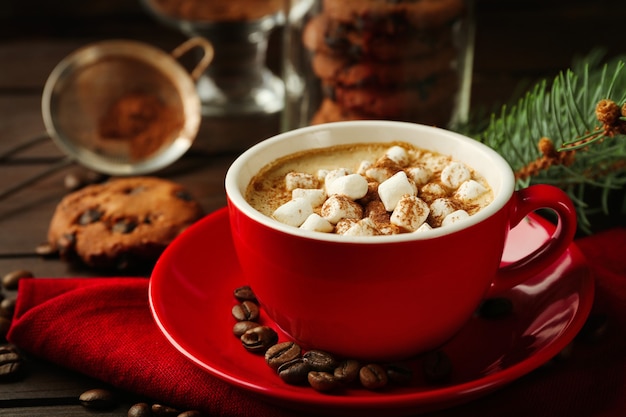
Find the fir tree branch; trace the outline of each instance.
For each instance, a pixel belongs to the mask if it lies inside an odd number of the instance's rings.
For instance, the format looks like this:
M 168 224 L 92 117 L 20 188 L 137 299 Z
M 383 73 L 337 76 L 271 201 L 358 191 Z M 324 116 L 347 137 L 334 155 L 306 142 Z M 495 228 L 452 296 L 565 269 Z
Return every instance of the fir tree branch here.
M 602 51 L 594 51 L 589 56 L 574 63 L 572 68 L 558 74 L 550 84 L 545 80 L 538 83 L 512 106 L 503 105 L 498 115 L 492 115 L 488 125 L 483 131 L 470 135 L 498 151 L 509 163 L 517 174 L 517 188 L 525 187 L 535 183 L 545 183 L 559 186 L 567 192 L 576 206 L 581 230 L 588 233 L 592 231 L 590 216 L 599 214 L 607 215 L 617 210 L 626 215 L 626 73 L 624 56 L 602 63 Z M 622 201 L 617 208 L 609 203 L 610 196 L 619 193 Z M 615 117 L 613 104 L 622 109 Z

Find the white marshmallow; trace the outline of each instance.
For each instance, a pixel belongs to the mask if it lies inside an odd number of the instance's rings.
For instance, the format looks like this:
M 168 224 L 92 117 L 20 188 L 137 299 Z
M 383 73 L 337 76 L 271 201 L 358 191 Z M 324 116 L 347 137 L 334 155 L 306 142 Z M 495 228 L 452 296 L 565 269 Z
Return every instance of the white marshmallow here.
M 409 161 L 409 157 L 408 153 L 405 148 L 396 145 L 391 147 L 385 152 L 384 156 L 385 156 L 396 163 L 401 166 L 406 166 Z
M 357 174 L 349 174 L 335 179 L 330 183 L 326 185 L 326 191 L 328 195 L 332 195 L 336 194 L 343 195 L 353 200 L 359 199 L 365 196 L 368 190 L 368 183 L 364 176 Z
M 341 234 L 348 236 L 374 236 L 379 234 L 375 224 L 370 218 L 364 218 L 354 223 L 346 230 Z
M 341 219 L 335 226 L 335 233 L 341 235 L 345 234 L 346 231 L 351 227 L 358 222 L 358 219 Z
M 317 178 L 320 182 L 324 182 L 325 178 L 330 171 L 327 169 L 319 169 L 317 172 L 316 176 Z
M 406 172 L 408 177 L 415 182 L 416 186 L 420 187 L 427 183 L 430 179 L 432 177 L 432 173 L 429 169 L 424 166 L 415 166 L 407 169 Z
M 463 163 L 454 161 L 450 163 L 442 170 L 441 175 L 441 180 L 444 185 L 452 189 L 456 189 L 464 182 L 471 178 L 471 173 L 469 169 Z
M 338 178 L 349 175 L 351 173 L 348 169 L 344 168 L 339 168 L 332 170 L 328 171 L 324 178 L 324 186 L 326 190 L 327 195 L 331 195 L 332 193 L 328 191 L 329 186 Z
M 455 193 L 455 197 L 464 202 L 470 202 L 476 199 L 487 192 L 488 190 L 485 186 L 478 182 L 474 180 L 469 180 L 462 183 Z
M 297 188 L 292 191 L 292 199 L 302 198 L 308 201 L 314 208 L 322 205 L 326 198 L 326 193 L 321 189 L 309 189 Z
M 413 195 L 417 194 L 413 183 L 412 185 L 404 171 L 400 171 L 390 178 L 381 183 L 378 188 L 378 193 L 387 211 L 393 211 L 395 208 L 398 202 L 404 194 Z
M 320 212 L 321 216 L 331 223 L 336 224 L 342 219 L 359 219 L 362 217 L 363 211 L 362 207 L 357 203 L 342 195 L 331 195 L 323 204 Z
M 291 226 L 298 227 L 303 223 L 309 215 L 313 213 L 313 209 L 310 202 L 303 198 L 297 198 L 289 201 L 278 207 L 273 213 L 273 217 L 280 222 Z
M 380 166 L 374 166 L 367 169 L 365 173 L 366 177 L 370 178 L 379 183 L 381 183 L 390 178 L 396 173 L 396 170 L 388 167 Z
M 372 167 L 372 163 L 370 161 L 364 160 L 359 165 L 358 170 L 357 168 L 357 173 L 361 175 L 366 175 L 367 170 Z
M 285 175 L 285 186 L 288 191 L 292 191 L 297 188 L 310 189 L 319 188 L 319 181 L 313 175 L 306 173 L 294 172 L 290 172 Z
M 333 231 L 333 225 L 325 219 L 315 213 L 311 213 L 300 227 L 301 229 L 320 232 L 329 233 Z
M 424 223 L 414 232 L 419 233 L 434 229 L 426 222 Z
M 390 218 L 391 223 L 411 232 L 416 230 L 427 220 L 430 210 L 427 204 L 419 198 L 414 196 L 404 195 L 398 202 Z
M 442 222 L 441 226 L 444 227 L 465 219 L 471 216 L 464 210 L 457 210 L 447 215 L 446 215 Z
M 430 202 L 435 200 L 435 199 L 444 197 L 447 195 L 447 191 L 441 184 L 432 182 L 426 184 L 422 186 L 419 193 L 420 197 L 426 201 Z
M 457 209 L 451 200 L 444 198 L 439 198 L 430 203 L 430 216 L 433 221 L 433 226 L 440 226 L 446 216 L 453 212 Z

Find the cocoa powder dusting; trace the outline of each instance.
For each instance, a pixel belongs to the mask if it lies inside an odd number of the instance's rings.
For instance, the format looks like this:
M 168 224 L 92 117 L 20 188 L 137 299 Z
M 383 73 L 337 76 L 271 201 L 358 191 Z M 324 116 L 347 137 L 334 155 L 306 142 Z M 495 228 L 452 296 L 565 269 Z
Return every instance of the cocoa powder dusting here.
M 155 95 L 147 93 L 129 93 L 121 97 L 110 106 L 100 121 L 99 126 L 100 137 L 105 140 L 113 140 L 128 141 L 130 148 L 130 156 L 132 160 L 140 160 L 156 152 L 167 142 L 182 129 L 184 122 L 182 115 L 175 109 L 165 104 Z

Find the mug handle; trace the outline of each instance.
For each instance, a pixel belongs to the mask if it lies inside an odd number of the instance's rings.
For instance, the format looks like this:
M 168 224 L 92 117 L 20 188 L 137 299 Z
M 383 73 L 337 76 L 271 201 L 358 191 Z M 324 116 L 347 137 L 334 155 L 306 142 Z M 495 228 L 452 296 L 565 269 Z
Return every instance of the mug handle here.
M 496 277 L 487 293 L 487 297 L 493 297 L 523 282 L 544 270 L 559 258 L 566 251 L 573 240 L 576 230 L 577 224 L 575 207 L 565 192 L 554 186 L 543 184 L 538 184 L 516 191 L 513 195 L 511 203 L 510 223 L 509 227 L 513 228 L 529 214 L 539 209 L 552 209 L 558 217 L 558 223 L 551 237 L 538 248 L 528 255 L 508 265 L 501 267 L 498 271 Z
M 189 51 L 195 48 L 199 48 L 203 51 L 203 55 L 191 72 L 191 77 L 194 81 L 198 81 L 199 78 L 213 60 L 214 56 L 214 49 L 212 43 L 203 37 L 197 36 L 187 40 L 175 48 L 170 54 L 176 59 L 179 59 Z

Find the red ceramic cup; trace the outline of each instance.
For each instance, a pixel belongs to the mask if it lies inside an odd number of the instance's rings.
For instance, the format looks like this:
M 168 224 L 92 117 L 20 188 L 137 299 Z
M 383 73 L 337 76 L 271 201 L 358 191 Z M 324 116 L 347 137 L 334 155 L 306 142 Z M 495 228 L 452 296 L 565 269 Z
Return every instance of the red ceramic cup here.
M 507 162 L 492 149 L 474 140 L 446 130 L 410 123 L 382 121 L 355 121 L 312 126 L 284 133 L 259 143 L 242 154 L 230 167 L 225 182 L 233 240 L 243 272 L 269 317 L 283 330 L 306 348 L 322 349 L 344 357 L 375 360 L 401 359 L 436 348 L 454 335 L 468 320 L 482 301 L 521 283 L 555 262 L 569 246 L 576 229 L 575 210 L 565 192 L 552 186 L 537 185 L 518 191 L 514 191 L 514 176 Z M 418 147 L 451 156 L 476 170 L 488 181 L 494 193 L 494 201 L 466 221 L 422 233 L 367 237 L 355 237 L 304 231 L 278 222 L 253 209 L 244 198 L 245 189 L 253 176 L 264 166 L 280 157 L 305 150 L 342 144 L 405 141 Z M 508 231 L 530 213 L 541 208 L 553 209 L 559 221 L 553 236 L 544 246 L 520 260 L 504 265 L 501 260 Z

